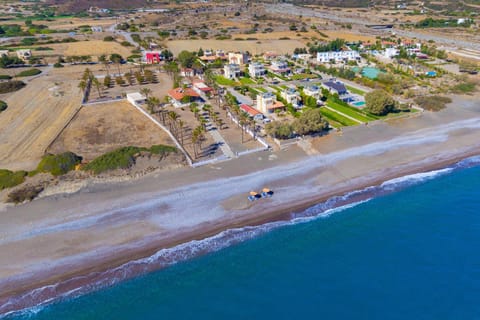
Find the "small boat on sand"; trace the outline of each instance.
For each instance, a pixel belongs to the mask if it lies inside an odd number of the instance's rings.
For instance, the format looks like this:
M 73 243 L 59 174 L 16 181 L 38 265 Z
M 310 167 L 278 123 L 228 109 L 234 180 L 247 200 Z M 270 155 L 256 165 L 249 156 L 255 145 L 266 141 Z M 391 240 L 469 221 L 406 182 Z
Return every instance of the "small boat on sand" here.
M 249 197 L 248 195 L 248 200 L 251 201 L 253 201 L 262 197 L 260 194 L 254 191 L 251 191 Z
M 273 195 L 273 191 L 272 191 L 269 189 L 267 188 L 265 188 L 263 189 L 261 194 L 262 198 L 268 198 L 272 196 Z
M 261 193 L 258 193 L 254 191 L 251 191 L 248 197 L 248 200 L 252 202 L 258 199 L 264 198 L 268 198 L 272 196 L 274 192 L 267 188 L 264 188 Z

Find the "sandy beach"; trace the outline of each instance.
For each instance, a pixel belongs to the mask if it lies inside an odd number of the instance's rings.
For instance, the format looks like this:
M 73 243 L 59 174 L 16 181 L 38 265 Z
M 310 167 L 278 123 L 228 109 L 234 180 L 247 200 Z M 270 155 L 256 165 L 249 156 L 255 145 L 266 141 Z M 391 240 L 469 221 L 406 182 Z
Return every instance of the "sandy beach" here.
M 52 296 L 67 292 L 98 279 L 104 271 L 112 269 L 130 261 L 148 257 L 163 249 L 193 240 L 200 240 L 228 229 L 262 224 L 266 222 L 292 218 L 295 213 L 333 197 L 380 184 L 385 181 L 410 174 L 442 168 L 468 157 L 480 154 L 480 105 L 477 97 L 456 97 L 450 107 L 438 113 L 425 113 L 412 118 L 373 123 L 345 129 L 343 134 L 333 133 L 324 137 L 307 140 L 299 146 L 291 146 L 281 151 L 256 153 L 237 159 L 199 168 L 185 168 L 153 174 L 134 181 L 87 184 L 77 193 L 51 195 L 23 205 L 4 208 L 0 213 L 0 314 L 39 303 Z M 246 198 L 249 191 L 262 189 L 268 187 L 275 191 L 274 197 L 250 203 Z M 51 285 L 51 289 L 29 298 L 21 297 L 35 289 Z M 52 286 L 62 282 L 64 286 Z

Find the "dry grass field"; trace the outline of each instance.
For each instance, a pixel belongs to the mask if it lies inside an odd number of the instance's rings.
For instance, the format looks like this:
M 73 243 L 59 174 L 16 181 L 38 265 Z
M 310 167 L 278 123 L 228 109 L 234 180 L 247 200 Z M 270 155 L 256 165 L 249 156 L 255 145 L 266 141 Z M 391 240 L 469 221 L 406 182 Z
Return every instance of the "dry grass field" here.
M 85 25 L 94 26 L 101 26 L 105 28 L 115 24 L 116 20 L 111 18 L 96 19 L 90 18 L 66 18 L 64 19 L 57 19 L 50 21 L 42 21 L 42 25 L 43 24 L 47 25 L 50 29 L 59 30 L 66 30 L 80 27 Z
M 352 41 L 375 42 L 376 38 L 373 36 L 358 34 L 351 32 L 344 31 L 338 30 L 322 30 L 321 32 L 327 35 L 331 39 L 335 39 L 337 38 L 344 39 L 347 41 Z
M 67 56 L 72 56 L 76 55 L 80 56 L 82 55 L 99 56 L 103 54 L 110 55 L 108 54 L 117 53 L 125 57 L 130 56 L 131 54 L 132 47 L 125 47 L 115 42 L 107 42 L 100 40 L 91 40 L 89 41 L 84 41 L 72 43 L 68 43 L 64 53 Z
M 53 153 L 58 153 L 67 151 L 71 151 L 83 157 L 87 160 L 91 160 L 100 155 L 120 147 L 131 145 L 149 147 L 156 144 L 174 145 L 172 141 L 165 132 L 153 123 L 126 101 L 87 106 L 83 107 L 47 151 Z
M 77 86 L 78 82 L 71 74 L 56 72 L 56 70 L 50 70 L 48 75 L 42 76 L 29 82 L 25 88 L 12 94 L 6 98 L 9 108 L 0 114 L 0 168 L 33 170 L 47 148 L 68 122 L 75 114 L 80 107 L 81 99 Z
M 304 43 L 298 40 L 247 40 L 243 41 L 227 40 L 173 40 L 166 43 L 167 47 L 176 55 L 183 50 L 194 51 L 198 51 L 200 48 L 217 50 L 220 49 L 227 51 L 248 51 L 253 54 L 260 54 L 267 51 L 272 51 L 281 54 L 289 54 L 293 53 L 294 49 L 298 47 L 305 47 Z M 249 36 L 255 36 L 254 34 Z

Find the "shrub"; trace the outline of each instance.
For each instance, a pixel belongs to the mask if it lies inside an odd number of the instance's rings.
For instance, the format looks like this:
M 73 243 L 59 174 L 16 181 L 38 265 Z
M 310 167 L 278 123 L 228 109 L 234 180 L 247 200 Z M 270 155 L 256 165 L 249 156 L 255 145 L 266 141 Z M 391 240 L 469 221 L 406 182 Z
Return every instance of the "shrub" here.
M 107 37 L 104 37 L 103 41 L 110 42 L 115 40 L 114 37 L 110 36 L 105 36 Z
M 8 108 L 8 107 L 7 103 L 1 100 L 0 101 L 0 113 Z
M 42 71 L 38 69 L 34 68 L 30 69 L 28 69 L 21 72 L 16 75 L 16 77 L 27 77 L 37 75 L 41 73 Z
M 10 80 L 12 77 L 8 75 L 0 75 L 0 80 Z
M 82 159 L 81 157 L 71 152 L 66 152 L 59 155 L 48 154 L 43 157 L 38 166 L 36 172 L 50 172 L 52 175 L 57 176 L 62 175 L 74 169 L 76 165 L 80 163 Z
M 474 91 L 475 91 L 475 87 L 476 87 L 474 83 L 466 82 L 462 82 L 464 83 L 460 83 L 452 87 L 451 90 L 454 93 L 459 94 L 463 94 L 470 93 Z
M 0 190 L 13 187 L 20 184 L 24 182 L 27 172 L 23 171 L 19 171 L 13 172 L 9 170 L 1 169 L 0 170 Z
M 132 146 L 127 146 L 129 147 L 124 147 L 105 154 L 98 157 L 88 164 L 82 168 L 87 171 L 92 171 L 96 174 L 110 170 L 119 169 L 126 169 L 132 166 L 135 162 L 135 155 L 141 151 L 146 149 Z
M 102 155 L 98 157 L 88 164 L 83 167 L 83 170 L 90 171 L 96 174 L 115 169 L 127 169 L 134 165 L 138 154 L 143 151 L 158 155 L 165 155 L 174 152 L 178 150 L 174 147 L 162 145 L 155 145 L 150 148 L 138 147 L 133 146 L 123 147 Z
M 54 64 L 53 67 L 56 68 L 63 68 L 64 66 L 62 63 L 58 62 Z
M 23 82 L 21 81 L 9 81 L 7 82 L 1 82 L 0 85 L 0 94 L 12 92 L 19 90 L 25 86 L 27 85 Z
M 423 96 L 415 98 L 415 102 L 422 108 L 426 110 L 433 111 L 438 111 L 443 109 L 447 106 L 445 105 L 452 102 L 452 101 L 449 97 L 437 96 Z
M 38 196 L 38 194 L 44 190 L 44 187 L 40 186 L 27 186 L 25 187 L 14 191 L 9 194 L 8 197 L 7 201 L 10 202 L 17 203 L 21 203 L 27 200 L 31 201 Z

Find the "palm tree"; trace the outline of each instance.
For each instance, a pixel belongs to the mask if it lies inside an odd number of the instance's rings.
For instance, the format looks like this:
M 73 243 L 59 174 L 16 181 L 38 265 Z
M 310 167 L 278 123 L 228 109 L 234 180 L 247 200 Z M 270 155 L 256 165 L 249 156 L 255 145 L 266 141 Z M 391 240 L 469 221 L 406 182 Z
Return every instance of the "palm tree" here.
M 98 94 L 99 98 L 101 98 L 101 90 L 100 90 L 102 86 L 102 85 L 95 76 L 92 80 L 92 84 L 96 87 Z
M 244 133 L 245 127 L 248 122 L 248 116 L 244 113 L 242 112 L 239 116 L 239 124 L 241 128 L 242 134 L 242 143 L 244 143 Z
M 146 99 L 147 107 L 148 107 L 148 111 L 152 114 L 154 113 L 155 109 L 155 107 L 159 105 L 160 103 L 159 99 L 156 97 L 150 97 Z
M 108 77 L 109 75 L 109 62 L 106 57 L 105 55 L 101 55 L 99 58 L 99 62 L 105 67 L 107 74 Z
M 175 111 L 171 111 L 168 113 L 168 117 L 170 121 L 170 131 L 175 135 L 173 136 L 177 136 L 176 131 L 176 123 L 179 118 L 179 116 Z M 173 128 L 173 132 L 172 130 Z
M 191 137 L 194 151 L 194 157 L 197 158 L 197 149 L 196 149 L 199 138 L 199 134 L 198 131 L 194 130 Z
M 85 93 L 86 87 L 87 89 L 87 84 L 86 80 L 81 80 L 79 84 L 78 85 L 78 86 L 82 93 Z
M 184 141 L 184 134 L 183 130 L 184 132 L 185 122 L 183 120 L 179 119 L 178 121 L 178 125 L 180 133 L 180 142 L 183 147 Z
M 152 92 L 152 90 L 148 88 L 142 88 L 140 91 L 140 93 L 144 95 L 148 100 L 149 96 Z

